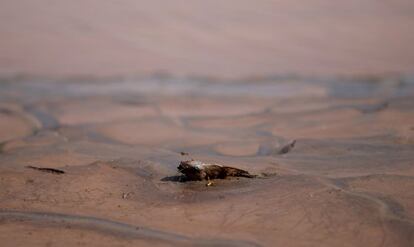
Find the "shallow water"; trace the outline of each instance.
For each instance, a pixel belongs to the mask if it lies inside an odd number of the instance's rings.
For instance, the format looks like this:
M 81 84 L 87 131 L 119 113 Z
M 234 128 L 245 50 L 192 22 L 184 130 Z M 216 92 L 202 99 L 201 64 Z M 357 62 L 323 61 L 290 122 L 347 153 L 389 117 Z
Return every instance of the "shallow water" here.
M 56 81 L 27 78 L 4 80 L 0 85 L 0 236 L 5 244 L 40 246 L 48 245 L 71 246 L 75 245 L 100 246 L 128 245 L 275 246 L 413 246 L 414 230 L 414 80 L 410 77 L 358 78 L 349 79 L 284 77 L 226 82 L 199 78 L 144 77 L 100 81 L 95 79 Z M 214 186 L 206 187 L 204 182 L 180 182 L 173 177 L 178 175 L 176 168 L 181 160 L 191 158 L 237 167 L 262 176 L 254 179 L 244 178 L 214 181 Z M 25 168 L 29 165 L 63 170 L 66 174 L 53 174 Z M 293 140 L 297 144 L 284 155 L 279 151 Z M 189 152 L 189 156 L 180 156 L 181 151 Z

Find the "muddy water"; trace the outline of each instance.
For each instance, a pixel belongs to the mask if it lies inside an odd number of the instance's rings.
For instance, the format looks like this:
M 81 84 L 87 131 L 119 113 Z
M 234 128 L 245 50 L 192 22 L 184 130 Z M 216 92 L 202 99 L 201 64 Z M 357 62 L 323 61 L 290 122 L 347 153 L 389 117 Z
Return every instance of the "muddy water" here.
M 335 79 L 275 78 L 226 82 L 192 78 L 147 77 L 118 80 L 51 81 L 27 78 L 3 81 L 0 85 L 0 240 L 8 246 L 76 246 L 124 246 L 129 245 L 154 246 L 414 246 L 414 79 L 409 77 Z M 238 167 L 260 176 L 254 179 L 244 178 L 214 181 L 213 186 L 206 187 L 204 182 L 179 182 L 176 168 L 181 160 L 191 158 Z M 49 173 L 27 168 L 27 166 L 61 169 L 65 174 Z M 295 139 L 295 146 L 286 152 L 281 149 Z M 180 156 L 181 151 L 188 152 L 190 156 Z

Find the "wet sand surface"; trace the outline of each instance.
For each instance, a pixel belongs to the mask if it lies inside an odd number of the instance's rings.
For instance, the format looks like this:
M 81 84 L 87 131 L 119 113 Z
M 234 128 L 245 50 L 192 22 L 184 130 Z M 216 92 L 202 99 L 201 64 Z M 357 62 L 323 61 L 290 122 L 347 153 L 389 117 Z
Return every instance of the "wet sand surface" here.
M 138 75 L 165 72 L 176 76 L 199 75 L 212 77 L 243 78 L 249 76 L 296 73 L 310 75 L 341 75 L 399 73 L 411 73 L 414 66 L 414 31 L 414 4 L 412 0 L 355 0 L 341 1 L 323 0 L 301 1 L 277 0 L 191 0 L 153 0 L 149 1 L 137 0 L 106 1 L 94 0 L 2 0 L 0 4 L 0 74 L 11 75 L 18 74 L 61 77 L 85 75 L 111 76 L 116 75 Z
M 414 246 L 414 77 L 380 77 L 376 78 L 324 79 L 287 77 L 233 81 L 213 81 L 200 78 L 140 77 L 140 78 L 79 81 L 73 80 L 58 81 L 27 78 L 3 80 L 0 86 L 0 238 L 3 246 L 326 246 Z M 208 188 L 205 181 L 181 182 L 176 168 L 181 160 L 191 158 L 241 168 L 260 177 L 216 180 Z M 63 174 L 31 169 L 26 166 L 59 169 Z M 291 149 L 283 148 L 294 140 L 295 144 Z M 182 156 L 179 152 L 188 152 L 189 156 Z

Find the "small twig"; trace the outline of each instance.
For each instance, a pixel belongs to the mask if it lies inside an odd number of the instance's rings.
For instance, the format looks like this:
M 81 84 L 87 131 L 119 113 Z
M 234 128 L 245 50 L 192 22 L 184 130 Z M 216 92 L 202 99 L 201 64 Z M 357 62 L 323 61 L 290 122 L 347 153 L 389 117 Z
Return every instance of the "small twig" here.
M 45 172 L 56 174 L 63 174 L 66 173 L 62 170 L 51 168 L 44 168 L 32 166 L 26 166 L 26 168 L 28 168 L 40 171 Z

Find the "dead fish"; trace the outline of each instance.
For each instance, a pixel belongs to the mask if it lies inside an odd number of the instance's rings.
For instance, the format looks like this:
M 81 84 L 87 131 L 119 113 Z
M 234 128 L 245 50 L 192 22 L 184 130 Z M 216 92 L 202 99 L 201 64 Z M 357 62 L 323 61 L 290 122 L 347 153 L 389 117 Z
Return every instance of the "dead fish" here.
M 228 177 L 243 177 L 252 178 L 257 177 L 244 170 L 232 167 L 217 165 L 219 164 L 209 164 L 194 160 L 190 160 L 186 161 L 181 161 L 179 166 L 177 168 L 180 172 L 184 174 L 188 180 L 201 180 L 220 179 L 224 179 Z

